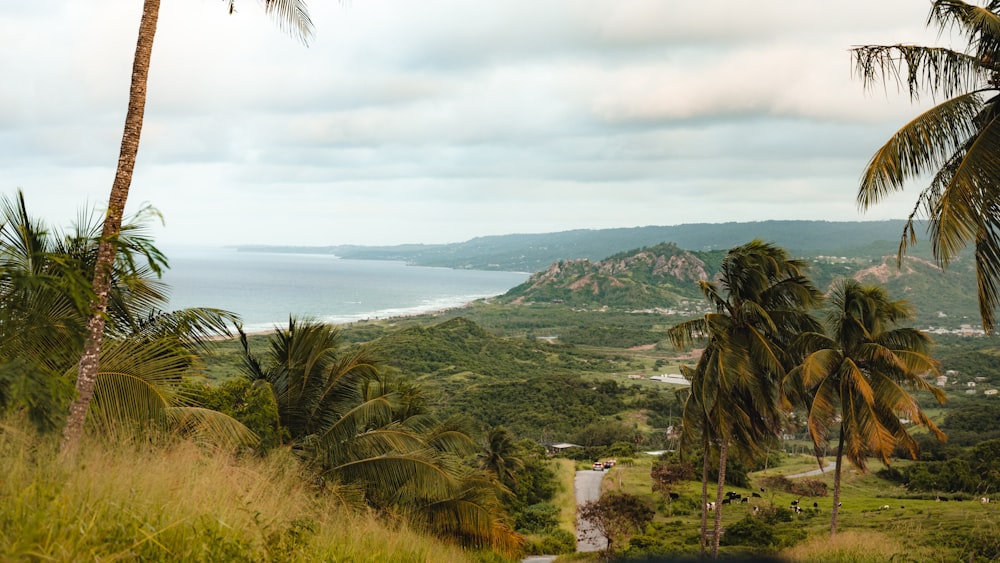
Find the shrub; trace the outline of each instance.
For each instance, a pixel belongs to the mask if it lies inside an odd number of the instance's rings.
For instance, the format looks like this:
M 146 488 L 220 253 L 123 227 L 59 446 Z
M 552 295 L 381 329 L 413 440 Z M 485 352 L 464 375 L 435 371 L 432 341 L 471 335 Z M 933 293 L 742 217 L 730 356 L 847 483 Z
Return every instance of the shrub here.
M 530 538 L 526 547 L 526 555 L 556 555 L 572 553 L 576 551 L 576 542 L 573 534 L 560 528 L 556 528 L 547 533 L 539 538 Z
M 761 548 L 769 548 L 775 545 L 776 541 L 773 525 L 766 522 L 762 519 L 754 518 L 748 515 L 741 520 L 726 527 L 725 533 L 720 539 L 720 545 L 746 545 Z
M 554 529 L 558 526 L 559 508 L 551 504 L 545 503 L 538 503 L 527 506 L 516 514 L 515 521 L 515 529 L 523 533 L 544 533 Z
M 806 479 L 792 480 L 782 475 L 766 476 L 761 481 L 762 485 L 766 488 L 785 492 L 801 496 L 815 497 L 828 495 L 826 483 L 822 481 L 813 479 Z

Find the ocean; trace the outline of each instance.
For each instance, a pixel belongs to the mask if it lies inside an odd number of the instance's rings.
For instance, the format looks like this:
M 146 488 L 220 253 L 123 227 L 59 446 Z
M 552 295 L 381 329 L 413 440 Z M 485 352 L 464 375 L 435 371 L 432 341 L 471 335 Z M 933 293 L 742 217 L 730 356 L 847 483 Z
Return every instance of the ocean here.
M 163 274 L 163 280 L 170 288 L 170 309 L 209 307 L 224 309 L 239 314 L 248 332 L 267 331 L 277 326 L 287 326 L 289 315 L 307 317 L 332 323 L 340 323 L 422 313 L 460 306 L 474 300 L 501 294 L 528 279 L 528 273 L 466 270 L 412 266 L 401 262 L 341 259 L 331 255 L 251 252 L 241 252 L 231 248 L 197 249 L 185 248 L 166 251 L 171 268 Z

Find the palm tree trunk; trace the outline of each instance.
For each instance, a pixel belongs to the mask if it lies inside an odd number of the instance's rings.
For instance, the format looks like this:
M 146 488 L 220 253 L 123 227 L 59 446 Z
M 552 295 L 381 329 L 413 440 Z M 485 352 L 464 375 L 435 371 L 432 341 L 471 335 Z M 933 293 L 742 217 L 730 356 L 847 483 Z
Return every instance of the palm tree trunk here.
M 77 397 L 71 405 L 68 418 L 64 429 L 61 450 L 65 455 L 73 455 L 78 449 L 88 408 L 94 392 L 105 325 L 105 319 L 111 282 L 111 272 L 115 257 L 115 239 L 120 232 L 122 219 L 135 164 L 143 121 L 148 76 L 153 42 L 157 23 L 160 0 L 144 0 L 143 10 L 133 64 L 129 101 L 122 139 L 119 159 L 101 236 L 93 282 L 94 300 L 91 304 L 91 314 L 87 326 L 87 336 L 79 364 L 76 386 Z
M 703 439 L 703 462 L 702 485 L 702 494 L 701 503 L 702 507 L 701 520 L 701 531 L 700 538 L 701 558 L 705 557 L 707 545 L 707 504 L 709 464 L 709 445 L 707 435 Z
M 723 435 L 719 448 L 719 472 L 717 490 L 712 551 L 712 558 L 717 560 L 720 541 L 721 531 L 722 507 L 722 502 L 724 490 L 729 436 L 728 432 Z
M 835 471 L 834 478 L 833 505 L 831 512 L 831 522 L 830 535 L 832 539 L 836 535 L 837 521 L 839 510 L 840 500 L 841 472 L 842 466 L 844 439 L 844 426 L 841 422 L 840 433 L 836 455 Z

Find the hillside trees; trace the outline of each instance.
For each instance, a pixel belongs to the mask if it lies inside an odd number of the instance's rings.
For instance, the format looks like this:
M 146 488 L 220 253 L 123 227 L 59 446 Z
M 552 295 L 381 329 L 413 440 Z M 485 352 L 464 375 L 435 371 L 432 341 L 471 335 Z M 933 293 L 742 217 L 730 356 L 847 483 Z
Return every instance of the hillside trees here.
M 63 433 L 62 450 L 70 455 L 78 448 L 90 402 L 96 386 L 102 344 L 105 333 L 106 314 L 117 248 L 117 240 L 121 233 L 123 216 L 137 156 L 145 109 L 147 84 L 154 38 L 156 32 L 160 0 L 144 0 L 132 70 L 129 98 L 117 167 L 100 236 L 92 282 L 92 289 L 86 337 L 79 361 L 76 379 L 76 397 L 70 406 Z M 303 41 L 310 37 L 312 26 L 305 5 L 301 0 L 263 0 L 265 11 L 274 17 L 282 28 L 297 34 Z M 229 11 L 234 12 L 235 0 L 229 0 Z
M 976 265 L 980 315 L 984 330 L 992 332 L 996 325 L 995 311 L 1000 302 L 1000 160 L 996 156 L 1000 151 L 1000 66 L 1000 2 L 992 0 L 982 7 L 958 0 L 934 0 L 927 21 L 943 32 L 957 29 L 968 41 L 964 51 L 947 48 L 910 45 L 868 45 L 852 49 L 854 64 L 866 88 L 880 82 L 905 83 L 912 101 L 926 93 L 943 100 L 903 126 L 873 155 L 862 176 L 856 201 L 863 210 L 871 207 L 912 180 L 929 176 L 929 184 L 921 191 L 904 230 L 899 249 L 900 258 L 916 240 L 915 219 L 925 217 L 934 256 L 940 265 L 946 266 L 971 244 Z
M 896 445 L 901 445 L 916 459 L 919 447 L 902 422 L 902 417 L 926 427 L 940 439 L 945 439 L 944 435 L 924 413 L 907 389 L 928 391 L 940 402 L 945 402 L 944 392 L 923 380 L 923 374 L 936 372 L 937 366 L 930 354 L 931 340 L 926 334 L 915 329 L 895 326 L 912 315 L 907 302 L 890 299 L 883 287 L 862 285 L 851 278 L 836 284 L 827 303 L 826 315 L 827 333 L 803 332 L 797 342 L 807 354 L 801 364 L 789 373 L 783 385 L 787 394 L 796 396 L 807 407 L 809 432 L 819 452 L 825 450 L 832 430 L 838 429 L 830 534 L 836 534 L 842 461 L 845 456 L 854 465 L 863 471 L 868 456 L 877 456 L 887 465 Z
M 146 234 L 145 224 L 156 212 L 146 208 L 134 219 L 127 219 L 115 241 L 117 252 L 111 275 L 105 329 L 108 345 L 99 358 L 94 403 L 88 409 L 87 423 L 106 439 L 124 438 L 124 433 L 150 425 L 200 432 L 214 428 L 218 435 L 244 440 L 250 435 L 229 418 L 197 406 L 181 380 L 196 366 L 191 350 L 207 344 L 207 337 L 227 333 L 225 321 L 235 319 L 230 313 L 209 308 L 162 312 L 167 302 L 165 290 L 155 278 L 155 273 L 166 266 L 166 260 Z M 53 231 L 29 215 L 22 193 L 13 198 L 0 198 L 0 407 L 22 413 L 41 431 L 56 428 L 71 399 L 73 371 L 85 339 L 91 291 L 89 280 L 95 268 L 100 224 L 96 216 L 83 215 L 68 233 Z
M 688 370 L 691 386 L 682 416 L 685 432 L 689 429 L 700 435 L 706 458 L 710 447 L 717 450 L 719 467 L 716 499 L 715 528 L 712 555 L 717 558 L 720 535 L 722 499 L 725 481 L 725 471 L 730 445 L 736 444 L 736 454 L 750 454 L 760 444 L 766 443 L 780 432 L 782 414 L 778 399 L 780 381 L 795 362 L 788 351 L 795 336 L 804 331 L 817 330 L 818 324 L 808 311 L 820 302 L 820 293 L 804 275 L 806 263 L 790 258 L 785 250 L 757 239 L 729 251 L 723 260 L 718 282 L 702 281 L 698 284 L 713 310 L 703 317 L 675 325 L 668 333 L 677 347 L 687 347 L 700 338 L 706 338 L 706 347 L 696 367 Z
M 508 554 L 517 551 L 521 541 L 504 519 L 495 479 L 462 463 L 462 458 L 475 452 L 475 443 L 459 423 L 441 422 L 429 415 L 414 396 L 418 391 L 387 376 L 377 351 L 369 346 L 345 347 L 338 329 L 325 324 L 291 318 L 287 328 L 279 329 L 268 337 L 268 350 L 259 358 L 250 351 L 246 336 L 241 334 L 244 349 L 245 373 L 250 384 L 268 389 L 276 406 L 278 437 L 345 500 L 355 492 L 356 501 L 410 516 L 411 520 L 437 533 L 459 539 L 471 545 L 486 546 Z M 517 469 L 512 456 L 504 463 L 493 463 L 500 471 Z

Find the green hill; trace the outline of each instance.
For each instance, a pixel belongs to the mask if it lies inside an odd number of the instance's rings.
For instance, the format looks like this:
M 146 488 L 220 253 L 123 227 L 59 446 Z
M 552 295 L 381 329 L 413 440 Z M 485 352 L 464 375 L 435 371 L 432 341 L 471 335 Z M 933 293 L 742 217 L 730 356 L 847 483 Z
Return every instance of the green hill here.
M 683 250 L 673 243 L 663 243 L 655 246 L 616 254 L 598 262 L 592 262 L 586 259 L 558 261 L 545 270 L 534 274 L 524 283 L 513 288 L 500 298 L 500 302 L 516 305 L 528 301 L 563 303 L 570 306 L 595 308 L 612 307 L 621 309 L 638 308 L 662 308 L 678 306 L 681 302 L 698 297 L 697 281 L 711 278 L 714 273 L 711 259 L 707 261 L 694 253 Z M 699 253 L 705 258 L 707 253 Z

